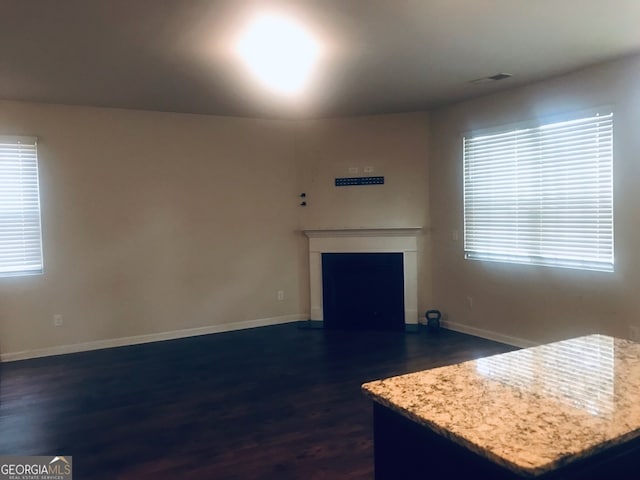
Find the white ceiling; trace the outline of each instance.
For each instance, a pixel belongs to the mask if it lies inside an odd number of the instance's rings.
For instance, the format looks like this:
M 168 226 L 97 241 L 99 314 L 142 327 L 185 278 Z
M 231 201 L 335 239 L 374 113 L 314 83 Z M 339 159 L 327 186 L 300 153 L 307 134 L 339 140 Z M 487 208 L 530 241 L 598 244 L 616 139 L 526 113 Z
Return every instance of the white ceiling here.
M 0 98 L 33 101 L 224 115 L 271 117 L 356 115 L 420 110 L 446 103 L 528 83 L 617 57 L 640 53 L 640 0 L 299 0 L 295 1 L 193 0 L 0 0 Z M 312 89 L 303 103 L 269 96 L 254 87 L 228 51 L 240 21 L 253 10 L 273 5 L 299 17 L 326 43 L 326 56 Z M 512 73 L 513 78 L 491 84 L 473 85 L 467 81 L 500 72 Z

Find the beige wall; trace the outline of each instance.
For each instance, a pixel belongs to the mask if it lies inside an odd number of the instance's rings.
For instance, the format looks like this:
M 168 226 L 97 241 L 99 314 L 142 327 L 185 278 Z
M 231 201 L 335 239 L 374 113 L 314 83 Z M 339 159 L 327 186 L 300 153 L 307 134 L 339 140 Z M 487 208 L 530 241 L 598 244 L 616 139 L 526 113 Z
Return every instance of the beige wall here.
M 302 192 L 306 193 L 308 206 L 300 209 L 300 226 L 304 229 L 376 227 L 425 227 L 424 233 L 419 239 L 418 303 L 419 311 L 423 314 L 431 302 L 431 280 L 429 233 L 428 159 L 429 139 L 429 115 L 423 112 L 417 113 L 334 119 L 313 120 L 296 123 L 295 147 L 299 170 L 299 184 Z M 385 185 L 335 187 L 335 177 L 350 177 L 355 176 L 385 176 Z M 364 167 L 374 167 L 373 173 L 364 173 Z M 349 168 L 358 168 L 358 174 L 350 173 Z
M 541 342 L 594 332 L 628 336 L 628 324 L 640 325 L 640 294 L 640 262 L 637 257 L 640 240 L 640 137 L 640 56 L 602 65 L 526 87 L 461 103 L 432 112 L 431 123 L 430 183 L 433 254 L 433 287 L 434 303 L 445 312 L 449 321 L 469 331 L 478 330 L 535 342 Z M 603 273 L 544 267 L 512 265 L 464 260 L 462 237 L 462 133 L 472 130 L 601 106 L 610 104 L 614 109 L 615 273 Z M 459 241 L 453 240 L 453 231 L 459 231 Z M 467 296 L 474 300 L 471 308 L 466 302 Z
M 301 301 L 300 239 L 297 234 L 296 176 L 289 124 L 279 122 L 93 108 L 38 105 L 4 102 L 0 104 L 0 131 L 6 134 L 27 134 L 39 137 L 45 275 L 39 276 L 0 278 L 0 352 L 4 354 L 48 347 L 298 314 L 302 317 L 308 308 Z M 62 313 L 65 325 L 57 329 L 52 326 L 52 314 Z M 287 292 L 283 303 L 275 299 L 278 288 Z
M 306 192 L 308 205 L 301 213 L 301 227 L 308 228 L 373 227 L 397 226 L 402 227 L 424 226 L 428 223 L 428 164 L 427 160 L 429 128 L 428 113 L 415 113 L 338 119 L 304 121 L 296 124 L 296 154 L 299 160 L 301 188 Z M 334 187 L 335 177 L 385 176 L 385 185 L 341 187 Z M 364 167 L 374 167 L 373 173 L 364 173 Z M 357 174 L 349 173 L 351 167 L 359 169 Z
M 640 266 L 634 252 L 640 241 L 640 161 L 640 82 L 640 57 L 606 64 L 526 87 L 423 113 L 295 122 L 285 122 L 91 108 L 0 102 L 0 133 L 39 136 L 45 264 L 44 276 L 0 278 L 0 350 L 2 354 L 263 319 L 302 318 L 308 311 L 307 239 L 299 232 L 302 228 L 427 227 L 420 263 L 419 309 L 441 308 L 454 326 L 477 333 L 540 342 L 595 331 L 626 337 L 629 323 L 638 325 Z M 616 271 L 612 274 L 562 269 L 465 261 L 462 249 L 462 219 L 461 134 L 466 131 L 595 107 L 608 104 L 615 108 L 615 227 Z M 332 181 L 339 176 L 350 176 L 349 167 L 357 167 L 361 176 L 364 166 L 373 166 L 373 175 L 385 175 L 385 186 L 335 188 Z M 52 327 L 52 314 L 64 314 L 64 327 Z M 298 193 L 307 192 L 308 207 L 298 207 Z M 287 292 L 283 303 L 275 299 L 279 288 Z M 473 307 L 466 305 L 466 297 L 473 297 Z
M 300 232 L 301 227 L 420 226 L 428 223 L 427 173 L 428 123 L 426 114 L 397 115 L 299 123 L 109 109 L 0 102 L 0 133 L 38 136 L 41 186 L 45 275 L 0 278 L 0 353 L 6 358 L 29 356 L 35 350 L 52 353 L 57 347 L 179 331 L 252 321 L 303 318 L 309 313 L 307 239 Z M 386 175 L 386 186 L 337 189 L 332 184 L 344 165 L 374 165 L 377 174 Z M 429 296 L 428 269 L 423 269 L 423 304 Z M 300 191 L 308 191 L 309 208 L 298 206 Z M 52 314 L 63 314 L 64 326 L 52 327 Z M 276 290 L 285 290 L 285 301 L 277 302 Z
M 290 122 L 0 102 L 0 133 L 39 136 L 45 264 L 44 276 L 0 278 L 0 350 L 2 354 L 263 319 L 302 318 L 308 311 L 307 239 L 299 232 L 302 228 L 427 227 L 420 262 L 419 311 L 434 307 L 442 309 L 453 326 L 477 333 L 540 342 L 596 331 L 626 337 L 629 324 L 640 324 L 636 314 L 640 306 L 640 264 L 634 254 L 640 239 L 640 161 L 640 136 L 635 132 L 640 120 L 640 57 L 602 65 L 541 83 L 423 113 Z M 462 258 L 462 132 L 601 106 L 615 107 L 615 227 L 616 270 L 614 274 L 468 261 Z M 385 175 L 385 186 L 335 188 L 334 177 L 351 175 L 348 167 L 356 167 L 360 176 L 365 166 L 375 167 L 372 175 Z M 64 327 L 52 327 L 52 314 L 64 314 Z M 308 207 L 298 207 L 298 193 L 307 192 Z M 285 290 L 285 301 L 276 301 L 276 290 Z

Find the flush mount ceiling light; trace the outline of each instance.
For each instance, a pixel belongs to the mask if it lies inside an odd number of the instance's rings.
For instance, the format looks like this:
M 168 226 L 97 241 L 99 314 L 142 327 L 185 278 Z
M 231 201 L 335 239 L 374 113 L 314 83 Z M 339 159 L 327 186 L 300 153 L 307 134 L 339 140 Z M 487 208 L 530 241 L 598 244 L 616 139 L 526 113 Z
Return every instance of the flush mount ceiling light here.
M 301 93 L 306 86 L 320 57 L 320 45 L 306 29 L 292 18 L 283 15 L 271 14 L 261 14 L 252 18 L 243 29 L 236 44 L 236 53 L 251 73 L 257 79 L 268 89 L 285 96 L 294 96 Z

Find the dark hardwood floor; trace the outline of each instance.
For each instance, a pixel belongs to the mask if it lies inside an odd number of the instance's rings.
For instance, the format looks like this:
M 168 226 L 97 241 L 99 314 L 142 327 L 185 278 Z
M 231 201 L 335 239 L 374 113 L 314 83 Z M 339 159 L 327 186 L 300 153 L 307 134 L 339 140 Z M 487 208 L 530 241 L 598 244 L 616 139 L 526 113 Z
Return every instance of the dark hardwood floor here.
M 436 335 L 389 332 L 303 330 L 292 324 L 4 364 L 0 369 L 0 455 L 73 455 L 74 479 L 373 479 L 372 404 L 360 393 L 360 385 L 366 381 L 439 366 L 512 350 L 512 347 L 444 330 Z

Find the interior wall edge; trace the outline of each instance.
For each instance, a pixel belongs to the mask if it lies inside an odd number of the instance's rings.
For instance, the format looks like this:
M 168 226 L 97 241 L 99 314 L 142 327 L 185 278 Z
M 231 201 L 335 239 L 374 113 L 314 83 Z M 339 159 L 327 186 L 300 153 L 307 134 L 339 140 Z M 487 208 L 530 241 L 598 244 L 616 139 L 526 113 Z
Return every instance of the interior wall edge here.
M 523 338 L 507 335 L 494 331 L 470 326 L 455 322 L 447 321 L 441 321 L 442 328 L 478 337 L 521 348 L 527 348 L 537 346 L 540 344 Z
M 241 330 L 259 327 L 291 323 L 308 319 L 310 314 L 300 313 L 230 323 L 213 325 L 202 327 L 117 338 L 65 345 L 60 345 L 38 349 L 4 353 L 0 355 L 0 361 L 8 362 L 90 351 L 170 340 Z

